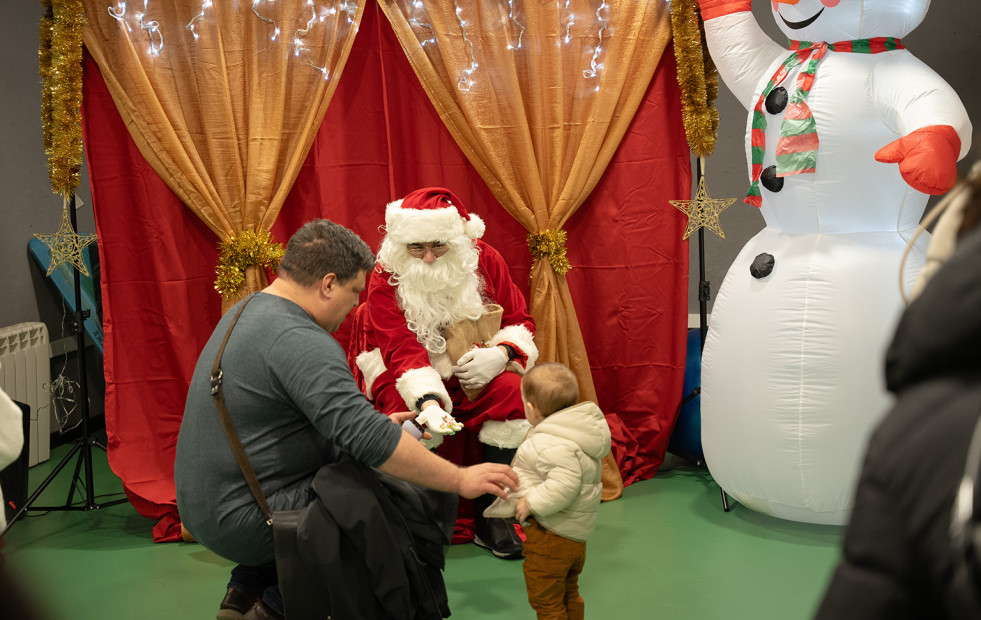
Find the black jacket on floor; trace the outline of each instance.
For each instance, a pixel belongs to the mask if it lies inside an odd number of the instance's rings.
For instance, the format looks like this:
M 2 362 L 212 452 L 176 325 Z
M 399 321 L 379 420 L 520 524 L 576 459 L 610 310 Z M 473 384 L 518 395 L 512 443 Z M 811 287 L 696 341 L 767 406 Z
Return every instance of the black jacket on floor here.
M 296 514 L 295 536 L 276 533 L 277 568 L 288 620 L 299 620 L 331 618 L 335 620 L 436 620 L 450 615 L 442 570 L 444 566 L 444 545 L 450 544 L 458 501 L 455 495 L 433 491 L 396 479 L 345 455 L 339 461 L 321 468 L 313 480 L 314 501 Z
M 956 252 L 903 314 L 887 354 L 886 373 L 888 389 L 897 396 L 895 404 L 871 437 L 844 543 L 843 558 L 833 576 L 816 616 L 820 620 L 863 619 L 938 619 L 981 618 L 981 585 L 967 570 L 963 555 L 954 550 L 949 532 L 956 489 L 964 473 L 969 442 L 981 412 L 981 228 L 960 239 Z M 975 502 L 975 513 L 981 516 L 981 502 Z

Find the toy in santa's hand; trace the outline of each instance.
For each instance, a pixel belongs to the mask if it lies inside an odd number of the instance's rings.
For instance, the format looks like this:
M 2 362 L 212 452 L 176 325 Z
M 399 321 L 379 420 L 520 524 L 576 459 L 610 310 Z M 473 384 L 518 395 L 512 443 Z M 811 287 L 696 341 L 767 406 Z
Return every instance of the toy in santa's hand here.
M 778 27 L 791 40 L 786 48 L 771 40 L 757 24 L 749 0 L 699 0 L 709 51 L 725 84 L 749 111 L 746 138 L 750 188 L 745 202 L 760 208 L 767 226 L 744 246 L 730 268 L 714 302 L 702 359 L 701 425 L 703 450 L 710 473 L 728 494 L 754 510 L 792 520 L 843 525 L 847 520 L 858 470 L 868 435 L 891 401 L 883 385 L 883 353 L 902 307 L 898 278 L 903 252 L 917 227 L 930 194 L 947 192 L 956 178 L 956 163 L 970 149 L 971 125 L 960 99 L 945 81 L 907 50 L 901 40 L 925 18 L 930 0 L 776 0 L 767 3 Z M 914 282 L 929 238 L 922 236 L 904 272 L 907 288 Z M 773 258 L 772 271 L 750 270 L 755 259 L 763 254 Z
M 415 419 L 407 420 L 403 423 L 403 428 L 417 439 L 421 439 L 424 432 L 429 431 L 435 435 L 452 435 L 463 428 L 463 424 L 458 421 L 440 407 L 433 405 L 422 410 Z

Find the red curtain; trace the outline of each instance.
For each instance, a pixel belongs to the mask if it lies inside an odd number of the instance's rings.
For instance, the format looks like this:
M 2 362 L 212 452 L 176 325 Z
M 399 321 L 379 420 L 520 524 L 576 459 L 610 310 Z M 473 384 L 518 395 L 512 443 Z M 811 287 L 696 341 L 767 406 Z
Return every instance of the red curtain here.
M 110 465 L 141 515 L 160 520 L 152 533 L 157 541 L 180 539 L 173 481 L 174 450 L 190 376 L 198 354 L 220 316 L 220 299 L 213 287 L 217 239 L 170 191 L 144 161 L 123 124 L 93 60 L 85 58 L 83 125 L 101 259 L 105 332 L 106 416 Z M 614 453 L 626 485 L 653 476 L 663 460 L 682 391 L 687 321 L 688 247 L 681 239 L 686 219 L 666 201 L 690 196 L 691 173 L 681 114 L 673 53 L 665 53 L 644 101 L 600 184 L 568 224 L 568 255 L 573 268 L 567 276 L 579 316 L 601 408 L 606 412 L 614 436 Z M 417 81 L 386 19 L 372 1 L 366 9 L 354 47 L 314 144 L 271 233 L 282 243 L 309 218 L 324 217 L 348 226 L 377 249 L 386 203 L 420 187 L 437 185 L 449 187 L 488 223 L 484 238 L 507 258 L 514 278 L 527 295 L 531 261 L 522 227 L 499 205 L 454 142 Z M 349 333 L 347 322 L 335 336 L 346 347 Z

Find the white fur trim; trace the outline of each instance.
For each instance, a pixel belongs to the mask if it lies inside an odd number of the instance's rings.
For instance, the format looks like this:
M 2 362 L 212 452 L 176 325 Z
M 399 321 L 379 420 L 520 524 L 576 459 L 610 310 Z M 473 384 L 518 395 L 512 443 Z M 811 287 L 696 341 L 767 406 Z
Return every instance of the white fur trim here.
M 480 217 L 473 213 L 468 212 L 469 216 L 469 220 L 464 223 L 464 232 L 472 239 L 478 239 L 482 237 L 485 231 L 485 225 L 483 221 Z
M 512 419 L 514 420 L 498 421 L 489 420 L 484 422 L 478 435 L 478 439 L 482 443 L 504 449 L 511 449 L 516 448 L 520 445 L 528 431 L 533 427 L 526 419 Z
M 527 361 L 522 370 L 525 371 L 530 370 L 534 365 L 538 357 L 538 349 L 534 342 L 533 334 L 523 325 L 512 325 L 503 328 L 496 333 L 488 343 L 491 346 L 495 346 L 503 342 L 510 342 L 517 346 L 528 357 Z M 517 363 L 511 364 L 520 367 Z
M 462 219 L 455 205 L 436 209 L 401 209 L 402 199 L 391 202 L 386 206 L 385 225 L 387 235 L 395 242 L 401 244 L 436 241 L 445 241 L 463 235 L 476 239 L 483 235 L 485 228 L 483 220 L 473 213 L 469 214 L 469 221 Z
M 435 394 L 440 398 L 443 409 L 450 414 L 452 410 L 452 403 L 442 379 L 437 371 L 431 367 L 422 367 L 406 371 L 396 381 L 396 388 L 406 404 L 409 410 L 414 410 L 416 401 L 427 394 Z
M 373 400 L 371 389 L 375 381 L 386 369 L 382 356 L 379 349 L 376 348 L 371 350 L 360 353 L 356 359 L 356 364 L 360 371 L 364 380 L 366 395 L 369 400 Z
M 451 378 L 453 374 L 452 367 L 452 362 L 449 357 L 448 353 L 444 352 L 436 354 L 429 352 L 429 356 L 430 362 L 433 367 L 440 375 L 442 379 L 447 380 Z

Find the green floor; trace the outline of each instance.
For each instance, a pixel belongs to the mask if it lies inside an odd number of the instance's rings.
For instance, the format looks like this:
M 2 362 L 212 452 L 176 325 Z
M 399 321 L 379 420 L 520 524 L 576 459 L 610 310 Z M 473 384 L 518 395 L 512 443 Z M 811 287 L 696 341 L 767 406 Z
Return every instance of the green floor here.
M 723 512 L 720 493 L 706 470 L 670 461 L 653 479 L 629 486 L 621 499 L 601 505 L 598 527 L 588 546 L 588 560 L 581 582 L 588 618 L 599 619 L 612 612 L 618 618 L 659 618 L 685 620 L 792 620 L 810 618 L 838 557 L 843 528 L 796 523 L 763 516 L 733 503 L 731 512 Z M 211 619 L 224 590 L 231 564 L 196 544 L 151 542 L 151 525 L 127 503 L 90 511 L 31 512 L 7 532 L 4 553 L 7 567 L 53 619 Z M 520 561 L 503 561 L 470 544 L 449 547 L 445 576 L 454 619 L 534 619 L 526 600 Z M 103 451 L 95 450 L 93 459 L 98 502 L 110 501 L 122 486 L 107 468 Z M 64 504 L 75 460 L 34 504 L 39 506 Z M 71 446 L 53 448 L 51 460 L 31 469 L 32 492 Z

